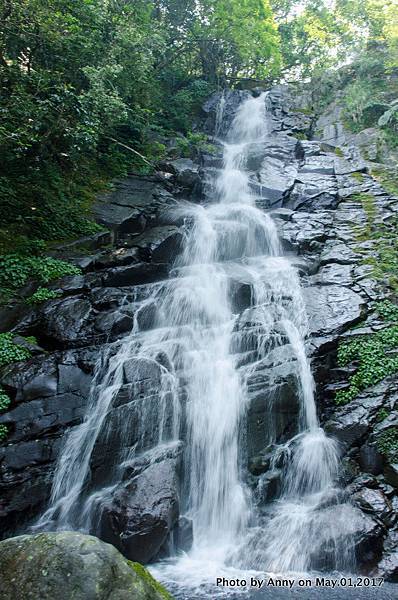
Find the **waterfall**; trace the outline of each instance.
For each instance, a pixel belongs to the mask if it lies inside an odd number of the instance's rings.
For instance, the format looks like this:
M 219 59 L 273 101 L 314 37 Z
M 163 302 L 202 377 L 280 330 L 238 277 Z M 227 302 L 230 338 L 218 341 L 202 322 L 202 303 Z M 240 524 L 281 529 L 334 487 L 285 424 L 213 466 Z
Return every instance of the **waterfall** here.
M 181 570 L 200 563 L 266 570 L 277 572 L 304 571 L 310 568 L 314 550 L 321 552 L 324 544 L 338 556 L 344 524 L 336 518 L 331 524 L 322 515 L 322 508 L 337 504 L 338 449 L 335 442 L 327 437 L 319 426 L 314 398 L 314 384 L 305 349 L 307 320 L 297 271 L 283 254 L 275 225 L 270 215 L 256 207 L 256 196 L 247 165 L 253 149 L 266 146 L 269 133 L 268 98 L 265 93 L 255 98 L 249 97 L 240 104 L 223 145 L 223 165 L 214 178 L 212 195 L 204 205 L 185 205 L 181 209 L 190 221 L 182 254 L 177 258 L 168 280 L 137 288 L 137 314 L 151 306 L 155 313 L 151 328 L 140 328 L 137 318 L 131 334 L 119 344 L 111 345 L 98 361 L 85 420 L 69 434 L 59 460 L 54 478 L 50 506 L 37 524 L 38 528 L 69 528 L 90 530 L 98 507 L 121 480 L 125 465 L 151 446 L 170 444 L 184 437 L 182 509 L 193 522 L 193 548 L 176 563 Z M 255 384 L 263 368 L 283 368 L 286 361 L 295 379 L 299 409 L 296 430 L 288 441 L 277 443 L 275 426 L 270 420 L 264 432 L 264 443 L 275 447 L 271 467 L 281 464 L 282 488 L 278 497 L 263 514 L 257 509 L 254 495 L 246 481 L 242 442 L 249 402 L 248 387 Z M 112 449 L 102 486 L 90 489 L 90 462 L 98 442 L 104 443 L 117 426 L 118 442 Z M 126 370 L 133 373 L 130 383 L 135 391 L 146 395 L 145 409 L 137 413 L 129 403 L 118 421 L 112 421 L 110 414 L 123 386 Z M 137 360 L 156 373 L 156 389 L 138 390 Z M 234 308 L 233 284 L 250 286 L 251 299 L 244 311 Z M 223 96 L 218 115 L 218 128 L 223 116 L 225 101 Z M 181 403 L 181 386 L 187 399 L 183 411 Z

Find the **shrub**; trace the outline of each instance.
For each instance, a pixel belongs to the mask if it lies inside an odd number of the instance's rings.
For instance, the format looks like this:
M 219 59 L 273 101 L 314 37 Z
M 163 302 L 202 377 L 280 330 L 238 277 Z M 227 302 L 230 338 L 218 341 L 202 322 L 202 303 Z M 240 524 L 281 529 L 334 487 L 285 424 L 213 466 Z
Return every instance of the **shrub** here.
M 0 336 L 0 367 L 15 362 L 26 360 L 31 357 L 31 353 L 29 349 L 25 347 L 14 342 L 14 338 L 15 336 L 11 333 L 2 333 Z
M 358 367 L 356 372 L 350 379 L 350 385 L 348 389 L 338 391 L 335 400 L 337 404 L 344 404 L 355 398 L 360 391 L 383 380 L 386 377 L 398 371 L 398 358 L 392 351 L 398 348 L 398 324 L 371 335 L 364 339 L 363 337 L 341 344 L 338 350 L 338 365 L 344 367 L 356 360 Z
M 4 293 L 12 293 L 27 283 L 29 279 L 35 279 L 42 283 L 47 283 L 64 276 L 80 274 L 81 270 L 77 267 L 64 261 L 50 257 L 36 256 L 27 256 L 16 254 L 8 254 L 0 257 L 0 290 Z
M 6 438 L 8 434 L 8 429 L 7 425 L 1 424 L 0 425 L 0 442 L 3 442 Z
M 388 460 L 394 463 L 398 461 L 398 430 L 392 428 L 384 431 L 378 435 L 376 442 L 377 447 L 380 453 L 384 455 Z
M 7 409 L 11 401 L 9 397 L 1 386 L 0 387 L 0 411 L 3 411 Z
M 32 305 L 41 303 L 51 299 L 60 298 L 61 294 L 53 290 L 51 290 L 45 287 L 39 287 L 33 295 L 29 297 L 26 301 L 27 303 Z

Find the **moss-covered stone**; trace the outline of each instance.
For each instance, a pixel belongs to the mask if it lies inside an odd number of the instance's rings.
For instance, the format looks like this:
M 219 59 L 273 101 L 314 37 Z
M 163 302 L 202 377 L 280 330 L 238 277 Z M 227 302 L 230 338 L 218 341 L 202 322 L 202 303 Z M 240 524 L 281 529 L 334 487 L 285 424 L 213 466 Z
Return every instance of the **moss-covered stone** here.
M 97 600 L 173 600 L 170 595 L 147 571 L 143 566 L 136 563 L 130 563 L 112 546 L 94 537 L 74 532 L 60 532 L 20 536 L 0 542 L 0 600 Z
M 137 562 L 127 561 L 130 566 L 137 574 L 140 577 L 145 581 L 146 581 L 148 585 L 153 587 L 155 591 L 159 594 L 166 600 L 173 600 L 173 598 L 170 594 L 151 574 L 143 565 Z

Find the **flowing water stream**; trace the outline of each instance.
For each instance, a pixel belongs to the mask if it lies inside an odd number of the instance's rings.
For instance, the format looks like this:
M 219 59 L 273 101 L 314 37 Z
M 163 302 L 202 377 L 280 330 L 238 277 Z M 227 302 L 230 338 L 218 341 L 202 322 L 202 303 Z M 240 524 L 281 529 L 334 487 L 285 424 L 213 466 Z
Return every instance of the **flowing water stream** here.
M 223 166 L 214 178 L 211 195 L 205 205 L 185 205 L 180 209 L 189 220 L 183 253 L 178 257 L 168 280 L 137 289 L 137 305 L 140 311 L 155 306 L 155 315 L 150 329 L 140 327 L 137 321 L 131 334 L 118 345 L 112 345 L 99 360 L 85 421 L 69 434 L 54 477 L 51 504 L 38 523 L 37 528 L 91 530 L 99 507 L 120 482 L 124 467 L 152 443 L 162 448 L 184 438 L 182 509 L 193 522 L 193 548 L 160 564 L 154 571 L 163 579 L 180 582 L 210 580 L 221 573 L 248 570 L 282 573 L 307 571 L 312 568 L 314 556 L 325 551 L 332 568 L 350 567 L 350 506 L 339 503 L 337 446 L 319 427 L 314 399 L 314 384 L 305 350 L 307 322 L 297 271 L 282 253 L 275 224 L 269 215 L 256 207 L 256 198 L 246 165 L 253 149 L 266 146 L 269 126 L 267 94 L 256 97 L 249 97 L 240 104 L 223 145 Z M 282 484 L 277 499 L 259 511 L 255 495 L 247 482 L 245 463 L 245 436 L 250 387 L 265 368 L 294 378 L 299 408 L 296 427 L 289 440 L 277 444 L 277 429 L 272 419 L 265 425 L 264 444 L 273 447 L 270 469 L 279 469 Z M 126 368 L 133 372 L 132 380 L 147 399 L 140 413 L 124 411 L 119 423 L 109 418 L 111 407 L 121 388 Z M 92 490 L 88 484 L 91 459 L 98 440 L 106 440 L 116 426 L 120 429 L 103 485 Z M 141 390 L 133 378 L 137 361 L 157 371 L 156 389 Z M 249 307 L 239 313 L 233 301 L 237 281 L 250 289 Z M 218 121 L 222 121 L 223 100 Z M 272 414 L 272 394 L 268 413 Z

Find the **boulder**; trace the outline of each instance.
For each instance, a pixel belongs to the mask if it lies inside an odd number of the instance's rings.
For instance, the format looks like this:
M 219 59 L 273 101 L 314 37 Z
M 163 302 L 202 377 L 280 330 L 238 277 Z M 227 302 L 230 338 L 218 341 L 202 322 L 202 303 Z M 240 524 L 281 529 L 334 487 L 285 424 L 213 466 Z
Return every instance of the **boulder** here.
M 157 555 L 170 533 L 177 524 L 179 513 L 179 472 L 181 456 L 181 443 L 175 443 L 164 448 L 159 447 L 130 466 L 131 475 L 114 490 L 110 498 L 106 499 L 100 509 L 98 535 L 104 540 L 114 544 L 129 560 L 138 560 L 142 562 L 148 562 Z M 158 456 L 153 456 L 154 451 Z
M 190 159 L 188 158 L 181 158 L 170 162 L 170 166 L 172 171 L 175 175 L 177 183 L 184 188 L 191 189 L 200 182 L 199 170 L 199 166 Z
M 375 423 L 377 414 L 379 410 L 383 405 L 385 401 L 385 395 L 388 390 L 388 385 L 384 382 L 381 383 L 360 394 L 353 400 L 347 404 L 338 408 L 335 411 L 332 418 L 326 422 L 325 427 L 326 431 L 333 435 L 344 445 L 346 449 L 362 443 L 365 439 L 366 435 L 370 433 L 372 425 Z
M 142 565 L 128 563 L 116 549 L 94 537 L 73 532 L 66 531 L 57 533 L 43 533 L 35 535 L 23 535 L 0 542 L 0 600 L 16 599 L 49 600 L 78 600 L 129 600 L 171 600 L 171 596 L 159 583 L 155 581 Z
M 398 583 L 398 530 L 392 530 L 386 537 L 383 548 L 383 556 L 374 572 L 372 572 L 372 576 L 381 577 L 386 581 Z
M 73 346 L 80 346 L 88 343 L 93 336 L 91 328 L 92 308 L 90 303 L 86 298 L 80 297 L 71 297 L 69 298 L 51 301 L 46 304 L 41 311 L 41 315 L 40 319 L 41 325 L 40 334 L 50 345 L 63 348 Z

